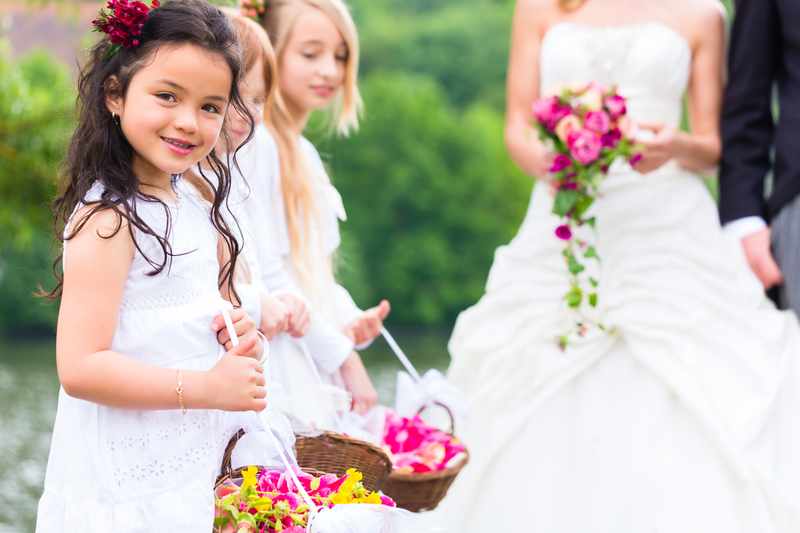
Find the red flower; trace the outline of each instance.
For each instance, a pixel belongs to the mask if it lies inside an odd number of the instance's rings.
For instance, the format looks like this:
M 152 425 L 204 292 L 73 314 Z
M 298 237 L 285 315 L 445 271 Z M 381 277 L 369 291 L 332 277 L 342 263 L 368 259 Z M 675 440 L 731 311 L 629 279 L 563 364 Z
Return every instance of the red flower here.
M 101 12 L 100 17 L 93 21 L 96 30 L 109 35 L 109 42 L 117 47 L 125 46 L 126 48 L 139 47 L 140 41 L 135 37 L 140 36 L 150 10 L 160 6 L 159 0 L 153 0 L 150 7 L 138 0 L 131 2 L 123 0 L 109 0 L 107 9 Z M 113 45 L 106 57 L 112 56 L 117 51 Z

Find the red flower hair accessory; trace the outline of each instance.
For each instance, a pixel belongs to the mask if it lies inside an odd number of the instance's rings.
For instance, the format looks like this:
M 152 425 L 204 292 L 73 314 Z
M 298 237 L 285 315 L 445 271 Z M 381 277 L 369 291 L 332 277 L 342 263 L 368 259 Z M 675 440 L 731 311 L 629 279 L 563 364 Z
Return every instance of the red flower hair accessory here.
M 241 14 L 258 22 L 260 21 L 260 17 L 265 13 L 266 5 L 266 0 L 239 0 L 238 4 Z
M 108 1 L 108 8 L 101 11 L 98 19 L 92 21 L 95 32 L 101 32 L 109 35 L 111 45 L 103 60 L 108 59 L 118 52 L 123 46 L 128 49 L 139 46 L 139 36 L 150 10 L 160 6 L 159 0 L 152 0 L 151 8 L 139 1 L 112 0 Z

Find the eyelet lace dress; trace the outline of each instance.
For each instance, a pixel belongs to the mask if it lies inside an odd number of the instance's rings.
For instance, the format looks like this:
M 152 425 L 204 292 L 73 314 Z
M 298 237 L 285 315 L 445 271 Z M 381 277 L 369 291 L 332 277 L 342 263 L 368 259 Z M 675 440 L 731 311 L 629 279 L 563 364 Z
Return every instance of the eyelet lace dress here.
M 38 506 L 37 533 L 198 532 L 211 531 L 213 519 L 213 485 L 227 441 L 238 428 L 240 416 L 213 410 L 189 410 L 185 416 L 179 411 L 176 392 L 174 410 L 140 411 L 111 408 L 68 396 L 61 388 L 43 495 Z M 153 366 L 200 371 L 211 369 L 224 350 L 209 327 L 222 306 L 227 306 L 218 289 L 217 231 L 210 222 L 208 210 L 180 178 L 172 182 L 180 201 L 169 206 L 171 221 L 170 239 L 174 254 L 167 269 L 155 276 L 147 275 L 154 269 L 137 249 L 130 266 L 116 331 L 111 349 L 127 357 Z M 151 227 L 163 235 L 167 216 L 162 205 L 137 200 L 137 212 Z M 137 232 L 136 239 L 146 256 L 157 261 L 163 254 L 155 238 Z M 102 189 L 98 185 L 88 195 L 87 202 L 99 199 Z M 68 276 L 70 259 L 65 248 L 64 266 Z

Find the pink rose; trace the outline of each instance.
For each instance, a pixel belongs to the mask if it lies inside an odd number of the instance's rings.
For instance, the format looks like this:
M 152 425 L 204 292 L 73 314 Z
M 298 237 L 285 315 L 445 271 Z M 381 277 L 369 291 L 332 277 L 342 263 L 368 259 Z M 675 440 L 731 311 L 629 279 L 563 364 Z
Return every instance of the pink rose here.
M 601 149 L 601 144 L 597 134 L 585 129 L 571 133 L 568 139 L 568 143 L 572 157 L 585 166 L 593 162 L 599 157 Z
M 583 126 L 579 117 L 571 114 L 561 119 L 557 124 L 555 128 L 556 135 L 562 142 L 566 142 L 571 132 L 580 130 Z
M 553 165 L 550 169 L 550 172 L 558 172 L 573 165 L 570 158 L 563 155 L 557 155 L 554 161 Z
M 604 99 L 604 104 L 610 115 L 612 120 L 616 120 L 626 113 L 627 111 L 624 98 L 618 95 L 608 97 Z
M 560 121 L 571 113 L 571 108 L 567 106 L 559 106 L 557 96 L 551 96 L 553 97 L 541 98 L 536 101 L 533 106 L 533 113 L 537 121 L 548 129 L 553 130 Z
M 609 131 L 610 123 L 611 122 L 609 116 L 604 111 L 600 110 L 601 111 L 591 111 L 587 113 L 585 120 L 585 127 L 590 130 L 602 135 Z
M 538 122 L 545 125 L 551 122 L 553 114 L 554 114 L 558 104 L 558 99 L 555 95 L 550 97 L 542 98 L 535 101 L 533 105 L 533 113 Z

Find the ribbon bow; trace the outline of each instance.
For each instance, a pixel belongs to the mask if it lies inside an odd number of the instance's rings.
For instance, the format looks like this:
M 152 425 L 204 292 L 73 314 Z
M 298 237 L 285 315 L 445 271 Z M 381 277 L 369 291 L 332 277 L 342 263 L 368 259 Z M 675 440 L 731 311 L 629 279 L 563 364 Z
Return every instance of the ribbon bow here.
M 452 415 L 454 424 L 465 421 L 468 415 L 466 394 L 457 387 L 448 381 L 442 373 L 434 369 L 429 370 L 421 377 L 410 361 L 393 338 L 385 328 L 381 328 L 381 332 L 389 345 L 408 372 L 398 371 L 395 401 L 395 411 L 398 415 L 410 418 L 417 414 L 420 410 L 440 404 L 446 407 Z

